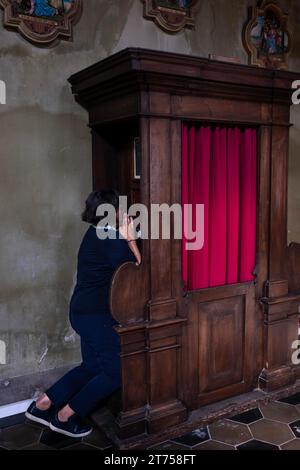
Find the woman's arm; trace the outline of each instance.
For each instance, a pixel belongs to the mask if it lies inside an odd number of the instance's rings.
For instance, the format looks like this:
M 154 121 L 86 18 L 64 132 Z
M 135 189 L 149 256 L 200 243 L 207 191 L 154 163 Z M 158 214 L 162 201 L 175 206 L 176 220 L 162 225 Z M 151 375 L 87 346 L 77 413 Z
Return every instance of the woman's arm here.
M 140 265 L 141 263 L 141 254 L 139 249 L 135 240 L 128 240 L 128 243 L 131 250 L 135 256 L 137 261 L 137 263 L 135 264 Z
M 123 214 L 123 222 L 119 229 L 120 232 L 122 236 L 127 242 L 137 261 L 137 265 L 141 265 L 141 254 L 136 242 L 135 237 L 134 222 L 132 218 L 129 218 L 127 214 Z

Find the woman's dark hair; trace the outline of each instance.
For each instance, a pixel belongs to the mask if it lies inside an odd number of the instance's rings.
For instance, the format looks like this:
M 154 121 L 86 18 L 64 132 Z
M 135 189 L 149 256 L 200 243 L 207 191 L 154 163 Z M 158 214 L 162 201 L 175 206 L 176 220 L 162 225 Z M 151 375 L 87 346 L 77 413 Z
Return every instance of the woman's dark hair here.
M 90 194 L 87 199 L 85 205 L 85 209 L 82 215 L 82 221 L 86 222 L 93 225 L 97 225 L 105 216 L 101 217 L 96 215 L 98 207 L 102 204 L 109 204 L 113 206 L 117 210 L 119 207 L 119 197 L 120 195 L 118 191 L 114 190 L 105 190 L 101 191 L 95 191 Z

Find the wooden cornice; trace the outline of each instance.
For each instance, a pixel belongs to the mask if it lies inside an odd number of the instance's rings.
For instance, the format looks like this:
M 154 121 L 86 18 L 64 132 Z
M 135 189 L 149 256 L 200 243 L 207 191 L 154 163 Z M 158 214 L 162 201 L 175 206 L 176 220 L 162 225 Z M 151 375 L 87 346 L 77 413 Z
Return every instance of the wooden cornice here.
M 90 108 L 91 103 L 105 101 L 129 94 L 149 90 L 167 92 L 174 94 L 190 94 L 226 98 L 244 101 L 256 101 L 268 103 L 273 102 L 287 104 L 291 101 L 292 90 L 291 85 L 293 81 L 299 79 L 300 75 L 292 72 L 264 69 L 259 67 L 216 61 L 204 58 L 180 54 L 136 48 L 128 48 L 101 61 L 70 77 L 69 81 L 78 102 L 86 108 Z

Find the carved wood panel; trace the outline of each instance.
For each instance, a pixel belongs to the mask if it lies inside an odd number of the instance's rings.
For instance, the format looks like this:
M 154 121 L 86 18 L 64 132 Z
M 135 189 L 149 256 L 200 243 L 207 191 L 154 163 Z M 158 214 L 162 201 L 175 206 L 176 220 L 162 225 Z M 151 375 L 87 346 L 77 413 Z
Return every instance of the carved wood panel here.
M 256 369 L 255 354 L 257 337 L 254 333 L 258 321 L 256 312 L 255 289 L 253 283 L 248 283 L 204 290 L 189 293 L 187 299 L 188 321 L 183 340 L 182 352 L 183 356 L 182 362 L 186 368 L 183 372 L 185 386 L 184 397 L 190 409 L 234 394 L 238 394 L 253 388 L 253 384 L 258 375 Z

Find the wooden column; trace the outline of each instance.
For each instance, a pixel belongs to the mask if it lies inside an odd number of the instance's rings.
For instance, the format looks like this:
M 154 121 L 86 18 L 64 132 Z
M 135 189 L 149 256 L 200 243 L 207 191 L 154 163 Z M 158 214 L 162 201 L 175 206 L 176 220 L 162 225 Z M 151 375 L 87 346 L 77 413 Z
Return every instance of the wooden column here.
M 147 349 L 147 337 L 144 325 L 135 325 L 131 327 L 120 327 L 116 329 L 120 336 L 121 348 L 122 384 L 122 409 L 116 420 L 117 430 L 118 436 L 122 441 L 134 436 L 147 433 Z
M 149 354 L 148 358 L 149 370 L 149 414 L 148 419 L 150 432 L 154 432 L 165 427 L 174 425 L 186 419 L 186 409 L 178 397 L 179 381 L 179 350 L 181 346 L 182 327 L 185 322 L 183 318 L 178 317 L 178 306 L 173 291 L 173 282 L 174 276 L 172 254 L 173 240 L 149 240 L 151 265 L 150 270 L 151 299 L 149 303 L 149 321 L 148 336 Z M 172 190 L 173 184 L 173 161 L 171 132 L 172 128 L 171 120 L 167 118 L 150 117 L 148 130 L 149 192 L 149 208 L 154 204 L 166 204 L 170 206 L 174 203 Z M 170 98 L 168 94 L 157 94 L 152 95 L 150 106 L 150 112 L 168 112 L 170 108 Z
M 264 312 L 264 368 L 260 377 L 260 386 L 268 390 L 272 390 L 295 383 L 296 378 L 292 361 L 292 344 L 298 337 L 298 327 L 300 295 L 289 293 L 289 289 L 287 273 L 287 229 L 288 159 L 289 127 L 286 123 L 281 125 L 273 125 L 271 132 L 270 173 L 270 220 L 269 255 L 269 267 L 268 280 L 265 285 L 265 294 L 262 300 Z M 278 118 L 288 118 L 288 111 L 285 107 L 286 116 L 275 116 Z

